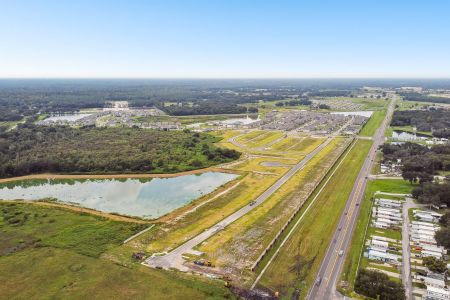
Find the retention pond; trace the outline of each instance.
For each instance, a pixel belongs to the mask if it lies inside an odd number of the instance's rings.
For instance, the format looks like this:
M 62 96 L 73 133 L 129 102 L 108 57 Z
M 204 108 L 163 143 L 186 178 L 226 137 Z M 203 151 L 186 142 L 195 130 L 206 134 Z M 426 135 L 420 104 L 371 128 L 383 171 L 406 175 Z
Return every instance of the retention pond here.
M 180 176 L 169 178 L 135 179 L 104 179 L 36 180 L 19 181 L 0 184 L 0 199 L 7 200 L 15 200 L 20 199 L 32 201 L 48 198 L 52 198 L 63 202 L 110 213 L 115 213 L 146 218 L 157 218 L 178 208 L 200 197 L 213 191 L 222 185 L 238 177 L 240 175 L 217 172 L 206 172 L 201 174 Z

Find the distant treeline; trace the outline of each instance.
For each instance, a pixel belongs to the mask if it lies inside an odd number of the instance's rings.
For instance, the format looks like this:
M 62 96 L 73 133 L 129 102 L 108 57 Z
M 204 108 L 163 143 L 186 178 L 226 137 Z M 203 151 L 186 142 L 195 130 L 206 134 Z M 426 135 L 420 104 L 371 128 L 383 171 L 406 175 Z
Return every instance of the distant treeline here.
M 282 99 L 288 96 L 301 94 L 305 90 L 277 88 L 263 89 L 240 88 L 226 89 L 222 88 L 185 85 L 132 84 L 127 82 L 116 85 L 112 84 L 107 85 L 95 84 L 71 84 L 37 85 L 37 86 L 0 88 L 0 121 L 16 121 L 39 112 L 44 113 L 60 113 L 75 112 L 81 109 L 103 107 L 106 101 L 124 100 L 129 102 L 131 107 L 151 107 L 155 106 L 173 115 L 224 114 L 246 113 L 247 109 L 239 104 L 252 103 L 260 100 L 267 101 Z M 177 105 L 166 105 L 168 101 Z
M 352 91 L 350 90 L 318 90 L 316 91 L 312 91 L 308 93 L 309 96 L 314 97 L 348 97 L 352 95 Z
M 419 110 L 395 111 L 391 124 L 393 126 L 415 126 L 418 131 L 432 131 L 433 136 L 441 138 L 450 138 L 450 110 L 438 109 L 431 109 L 425 111 Z
M 426 102 L 445 103 L 450 103 L 450 98 L 446 97 L 438 97 L 425 95 L 420 93 L 410 92 L 399 92 L 397 93 L 405 99 L 405 100 L 414 101 Z
M 194 133 L 187 131 L 171 131 L 167 132 L 134 128 L 89 128 L 77 129 L 60 126 L 56 127 L 36 126 L 29 124 L 19 125 L 17 130 L 0 133 L 0 177 L 8 177 L 47 172 L 62 173 L 129 173 L 134 172 L 157 173 L 172 173 L 202 168 L 234 160 L 240 157 L 240 153 L 234 150 L 218 148 L 212 144 L 219 139 L 208 134 Z

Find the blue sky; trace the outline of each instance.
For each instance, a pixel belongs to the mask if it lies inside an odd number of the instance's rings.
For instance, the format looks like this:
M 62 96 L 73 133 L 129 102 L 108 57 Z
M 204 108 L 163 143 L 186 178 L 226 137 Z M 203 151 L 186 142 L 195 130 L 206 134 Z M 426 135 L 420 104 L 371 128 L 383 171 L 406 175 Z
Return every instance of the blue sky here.
M 295 77 L 450 77 L 450 1 L 381 0 L 337 1 L 312 0 L 308 1 L 194 0 L 100 1 L 96 0 L 14 1 L 0 0 L 0 77 L 197 77 L 233 78 L 258 77 L 280 78 Z

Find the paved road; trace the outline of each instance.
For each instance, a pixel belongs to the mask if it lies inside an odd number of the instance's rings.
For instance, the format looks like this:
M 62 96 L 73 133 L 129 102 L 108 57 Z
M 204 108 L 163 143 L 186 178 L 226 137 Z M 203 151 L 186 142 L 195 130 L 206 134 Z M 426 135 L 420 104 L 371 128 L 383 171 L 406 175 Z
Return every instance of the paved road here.
M 307 297 L 309 299 L 343 299 L 344 297 L 336 291 L 336 284 L 339 277 L 350 242 L 359 211 L 359 204 L 363 198 L 365 189 L 370 172 L 372 168 L 378 147 L 384 143 L 384 133 L 389 123 L 393 113 L 395 105 L 395 95 L 388 108 L 386 116 L 381 125 L 377 130 L 373 138 L 373 144 L 365 161 L 359 173 L 348 199 L 343 213 L 339 221 L 338 226 L 334 234 L 326 253 L 316 278 L 316 282 L 311 288 Z M 341 250 L 345 253 L 340 256 L 339 253 Z
M 411 264 L 410 266 L 411 253 L 409 239 L 409 221 L 408 210 L 418 206 L 413 202 L 411 198 L 407 197 L 402 210 L 403 215 L 402 238 L 402 279 L 405 289 L 406 299 L 413 299 L 413 292 L 411 274 Z
M 185 253 L 197 253 L 193 248 L 224 228 L 249 212 L 266 200 L 274 193 L 296 173 L 304 167 L 312 158 L 332 141 L 333 136 L 328 138 L 312 152 L 306 155 L 304 159 L 295 165 L 277 181 L 256 199 L 254 205 L 247 205 L 235 212 L 218 223 L 180 246 L 172 251 L 162 256 L 153 256 L 147 259 L 143 264 L 153 267 L 158 267 L 166 269 L 175 268 L 184 271 L 188 271 L 187 267 L 183 265 L 184 260 L 181 256 Z

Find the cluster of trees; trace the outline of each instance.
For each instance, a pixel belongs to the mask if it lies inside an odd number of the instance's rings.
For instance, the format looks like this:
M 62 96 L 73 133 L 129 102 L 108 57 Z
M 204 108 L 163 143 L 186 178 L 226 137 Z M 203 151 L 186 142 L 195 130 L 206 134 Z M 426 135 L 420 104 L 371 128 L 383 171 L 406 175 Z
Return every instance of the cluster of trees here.
M 442 109 L 431 109 L 425 111 L 419 110 L 395 111 L 391 124 L 393 126 L 415 126 L 418 131 L 432 131 L 433 136 L 441 138 L 450 138 L 450 111 Z
M 165 106 L 163 104 L 159 104 L 157 107 L 171 115 L 179 116 L 184 115 L 199 115 L 222 114 L 238 114 L 247 112 L 247 108 L 243 106 L 239 106 L 232 103 L 228 103 L 220 101 L 204 101 L 192 104 L 190 103 L 182 103 Z
M 444 260 L 434 258 L 436 257 L 424 257 L 423 260 L 423 265 L 429 269 L 431 271 L 435 273 L 444 273 L 447 269 L 447 264 Z
M 412 196 L 423 204 L 438 206 L 446 205 L 450 208 L 450 181 L 446 179 L 443 183 L 433 182 L 424 182 L 412 190 Z
M 435 237 L 436 240 L 438 244 L 439 245 L 444 247 L 448 250 L 450 250 L 450 211 L 448 211 L 442 216 L 440 220 L 440 225 L 441 223 L 442 227 L 439 231 L 436 232 Z M 448 195 L 447 193 L 447 197 L 449 197 Z
M 394 282 L 389 279 L 388 275 L 378 271 L 363 269 L 361 269 L 358 274 L 355 284 L 355 291 L 360 294 L 374 299 L 387 300 L 399 300 L 406 299 L 404 287 L 401 283 Z
M 281 101 L 276 103 L 275 105 L 279 107 L 284 106 L 298 106 L 302 105 L 307 106 L 312 104 L 312 102 L 306 98 L 302 99 L 285 101 Z
M 326 104 L 321 104 L 317 107 L 320 109 L 330 109 L 330 106 Z
M 405 99 L 405 100 L 414 101 L 426 102 L 445 103 L 450 103 L 450 98 L 446 97 L 441 97 L 429 96 L 424 94 L 413 92 L 399 92 L 397 93 Z
M 55 127 L 35 126 L 31 124 L 22 124 L 16 130 L 0 133 L 0 177 L 11 177 L 43 172 L 66 173 L 126 173 L 135 172 L 158 173 L 171 173 L 201 168 L 234 160 L 240 157 L 240 153 L 233 150 L 219 148 L 213 145 L 219 139 L 207 134 L 194 133 L 187 131 L 174 131 L 166 132 L 154 130 L 144 130 L 136 128 L 88 128 L 78 129 L 67 127 Z
M 432 181 L 436 173 L 441 170 L 450 171 L 450 145 L 436 145 L 430 148 L 416 143 L 405 143 L 400 145 L 388 144 L 384 144 L 382 148 L 384 157 L 383 162 L 397 162 L 400 158 L 402 165 L 401 169 L 403 178 L 411 182 L 418 182 L 420 183 Z

